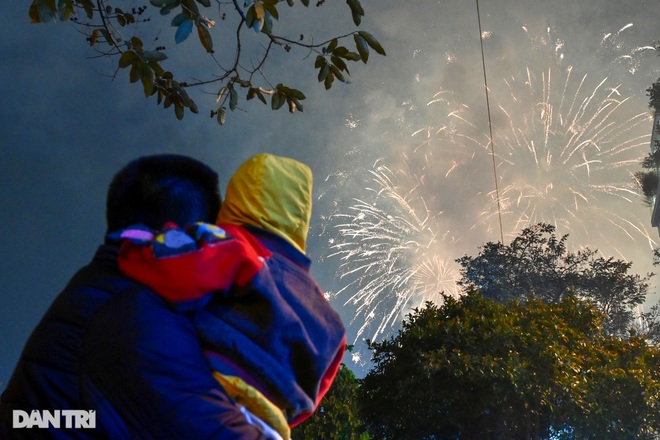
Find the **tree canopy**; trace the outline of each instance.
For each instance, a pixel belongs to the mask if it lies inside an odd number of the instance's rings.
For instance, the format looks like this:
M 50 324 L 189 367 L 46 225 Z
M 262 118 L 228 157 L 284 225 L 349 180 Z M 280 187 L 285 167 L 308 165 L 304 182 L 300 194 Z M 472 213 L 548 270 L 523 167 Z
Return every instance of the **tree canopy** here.
M 101 56 L 116 59 L 117 69 L 128 69 L 130 83 L 141 82 L 145 97 L 153 97 L 166 108 L 172 107 L 177 118 L 182 120 L 186 109 L 194 113 L 199 113 L 198 105 L 187 92 L 191 87 L 214 87 L 216 100 L 209 113 L 222 125 L 226 122 L 227 111 L 239 108 L 240 94 L 248 101 L 256 99 L 266 105 L 269 96 L 271 109 L 288 108 L 289 112 L 303 111 L 304 93 L 282 82 L 272 80 L 265 72 L 266 63 L 272 56 L 283 57 L 294 48 L 305 49 L 305 60 L 309 58 L 318 72 L 317 79 L 329 90 L 335 81 L 348 82 L 349 62 L 367 62 L 372 51 L 385 56 L 385 50 L 372 34 L 363 30 L 355 30 L 338 35 L 316 39 L 297 30 L 307 24 L 289 17 L 289 29 L 285 35 L 276 32 L 283 2 L 279 0 L 149 0 L 149 5 L 139 5 L 129 0 L 32 0 L 28 14 L 34 23 L 69 20 L 76 24 L 88 43 Z M 170 39 L 160 36 L 164 26 L 171 28 L 176 46 L 195 34 L 211 63 L 197 69 L 185 58 L 172 63 L 167 61 L 174 50 L 168 46 Z M 346 0 L 353 25 L 357 28 L 366 14 L 359 0 Z M 294 6 L 295 0 L 285 0 L 289 7 Z M 319 0 L 315 6 L 322 7 L 326 0 Z M 302 5 L 309 7 L 309 0 L 301 0 Z M 180 80 L 180 74 L 193 80 Z M 336 25 L 331 29 L 340 29 L 345 26 Z M 294 64 L 292 71 L 299 70 Z
M 649 106 L 652 110 L 656 112 L 660 112 L 660 77 L 658 80 L 649 87 L 646 91 L 647 95 L 649 98 Z
M 292 440 L 368 440 L 369 436 L 359 417 L 357 399 L 359 383 L 352 371 L 344 364 L 342 364 L 334 382 L 314 415 L 304 423 L 292 430 Z
M 637 334 L 625 339 L 606 335 L 602 326 L 604 316 L 593 307 L 568 294 L 552 305 L 533 298 L 504 304 L 488 299 L 475 291 L 458 299 L 447 297 L 441 307 L 428 302 L 424 309 L 415 309 L 396 336 L 382 342 L 372 343 L 374 366 L 362 381 L 360 396 L 363 419 L 375 439 L 507 439 L 655 439 L 660 429 L 658 401 L 660 397 L 660 352 Z
M 571 294 L 596 305 L 606 316 L 605 329 L 612 335 L 626 335 L 628 330 L 634 323 L 635 311 L 646 299 L 650 278 L 628 273 L 633 263 L 613 258 L 598 257 L 596 251 L 585 248 L 577 252 L 570 252 L 567 248 L 568 234 L 558 237 L 554 226 L 542 223 L 524 229 L 509 245 L 490 242 L 481 247 L 477 257 L 465 256 L 457 260 L 461 266 L 461 278 L 458 284 L 469 290 L 479 290 L 485 297 L 502 302 L 525 299 L 531 295 L 550 304 L 557 303 Z

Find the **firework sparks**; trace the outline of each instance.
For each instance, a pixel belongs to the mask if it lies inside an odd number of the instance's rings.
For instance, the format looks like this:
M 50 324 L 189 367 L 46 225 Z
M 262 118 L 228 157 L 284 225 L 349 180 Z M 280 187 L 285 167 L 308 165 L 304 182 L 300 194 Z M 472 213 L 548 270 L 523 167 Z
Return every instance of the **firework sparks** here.
M 626 204 L 633 206 L 641 203 L 637 189 L 631 176 L 648 150 L 650 114 L 622 94 L 619 85 L 606 78 L 594 81 L 586 74 L 576 74 L 574 66 L 564 66 L 564 57 L 558 55 L 556 43 L 549 66 L 538 72 L 528 67 L 521 73 L 504 81 L 506 93 L 493 93 L 493 101 L 498 102 L 493 123 L 502 216 L 509 239 L 524 227 L 543 221 L 554 224 L 559 229 L 578 234 L 588 243 L 600 243 L 601 251 L 609 252 L 618 248 L 622 241 L 641 237 L 653 247 L 654 243 L 645 229 L 645 220 L 622 218 L 612 214 Z M 493 221 L 497 194 L 490 192 L 493 202 L 484 214 L 483 221 Z M 604 223 L 613 224 L 625 237 L 607 227 Z
M 374 188 L 367 188 L 373 199 L 370 203 L 355 198 L 347 213 L 335 214 L 336 228 L 341 238 L 341 243 L 331 243 L 332 255 L 341 259 L 340 269 L 342 278 L 350 280 L 338 295 L 345 291 L 355 291 L 345 303 L 356 305 L 355 319 L 363 317 L 363 322 L 357 333 L 359 338 L 372 324 L 377 324 L 372 336 L 373 340 L 388 331 L 406 311 L 424 301 L 437 301 L 441 292 L 456 294 L 457 270 L 438 253 L 447 237 L 438 237 L 436 219 L 429 211 L 423 198 L 418 195 L 416 186 L 404 192 L 396 182 L 394 173 L 386 166 L 377 166 L 369 172 L 373 178 Z
M 356 307 L 353 323 L 359 323 L 356 340 L 367 331 L 376 339 L 396 326 L 405 312 L 427 300 L 438 301 L 440 291 L 457 296 L 458 271 L 454 259 L 469 253 L 487 241 L 499 240 L 498 219 L 501 215 L 506 241 L 517 235 L 521 229 L 541 221 L 554 224 L 562 233 L 570 233 L 574 242 L 626 260 L 625 250 L 631 241 L 642 241 L 653 247 L 645 213 L 632 176 L 649 150 L 651 118 L 643 104 L 630 98 L 620 85 L 605 75 L 581 72 L 575 65 L 568 65 L 565 41 L 552 37 L 551 31 L 534 37 L 524 28 L 528 48 L 510 52 L 525 59 L 522 69 L 516 66 L 514 57 L 506 51 L 492 70 L 498 73 L 489 83 L 496 173 L 499 191 L 495 193 L 489 130 L 477 99 L 472 106 L 462 102 L 457 93 L 442 87 L 425 106 L 414 105 L 414 100 L 406 100 L 409 122 L 415 117 L 423 122 L 412 130 L 413 143 L 403 147 L 402 158 L 384 159 L 369 170 L 373 182 L 366 192 L 331 217 L 337 237 L 331 244 L 331 255 L 340 259 L 339 275 L 345 283 L 337 295 L 349 295 L 344 304 Z M 619 43 L 625 27 L 603 38 L 601 45 L 619 54 L 624 50 Z M 635 62 L 641 50 L 630 51 Z M 458 63 L 456 54 L 447 63 Z

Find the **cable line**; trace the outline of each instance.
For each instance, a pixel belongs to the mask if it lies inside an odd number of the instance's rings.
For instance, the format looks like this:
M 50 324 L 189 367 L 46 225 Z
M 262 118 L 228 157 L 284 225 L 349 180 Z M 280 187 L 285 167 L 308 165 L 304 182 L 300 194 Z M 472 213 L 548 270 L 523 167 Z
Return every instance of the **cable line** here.
M 491 116 L 489 98 L 489 90 L 487 80 L 483 41 L 483 37 L 479 6 L 479 0 L 476 0 L 476 4 L 479 30 L 479 39 L 480 43 L 484 81 L 489 130 L 491 151 L 493 166 L 493 172 L 494 176 L 497 205 L 499 223 L 501 242 L 503 245 L 504 243 L 501 210 L 499 189 L 495 158 Z

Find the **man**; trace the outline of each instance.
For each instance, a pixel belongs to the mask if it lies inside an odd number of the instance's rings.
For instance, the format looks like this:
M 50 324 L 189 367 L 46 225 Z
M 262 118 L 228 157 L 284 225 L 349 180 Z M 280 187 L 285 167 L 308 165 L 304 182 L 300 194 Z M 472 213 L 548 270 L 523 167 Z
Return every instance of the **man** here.
M 230 399 L 210 372 L 190 318 L 199 305 L 194 302 L 171 305 L 145 286 L 123 276 L 117 267 L 118 246 L 107 239 L 89 264 L 79 271 L 55 300 L 29 338 L 6 390 L 0 399 L 0 438 L 186 438 L 261 439 L 268 438 L 255 422 Z M 131 162 L 114 177 L 108 192 L 106 212 L 108 233 L 139 223 L 156 230 L 168 222 L 184 225 L 198 221 L 211 222 L 215 220 L 220 204 L 217 175 L 205 165 L 191 158 L 175 155 L 158 155 L 144 157 Z M 60 417 L 38 428 L 48 415 Z M 74 421 L 72 411 L 85 414 Z
M 312 210 L 312 172 L 308 166 L 291 158 L 262 153 L 253 156 L 243 163 L 230 179 L 216 225 L 198 223 L 185 229 L 169 227 L 162 231 L 124 230 L 121 235 L 134 236 L 123 245 L 118 259 L 120 271 L 149 287 L 174 304 L 210 298 L 203 310 L 196 314 L 194 324 L 206 350 L 206 355 L 214 374 L 228 394 L 271 427 L 285 440 L 291 437 L 290 429 L 306 420 L 315 410 L 334 379 L 345 351 L 346 341 L 344 326 L 310 273 L 311 261 L 305 252 Z

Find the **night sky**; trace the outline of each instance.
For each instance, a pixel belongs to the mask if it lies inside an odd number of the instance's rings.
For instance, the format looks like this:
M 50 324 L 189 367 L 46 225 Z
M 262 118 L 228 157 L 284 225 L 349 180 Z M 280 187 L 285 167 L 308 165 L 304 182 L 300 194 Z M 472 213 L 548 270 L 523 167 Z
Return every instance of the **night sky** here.
M 388 53 L 384 58 L 373 53 L 367 65 L 351 65 L 351 85 L 337 84 L 328 92 L 317 82 L 312 59 L 305 50 L 282 54 L 268 69 L 273 78 L 305 92 L 304 113 L 275 112 L 253 100 L 229 115 L 223 128 L 207 118 L 215 96 L 198 92 L 194 97 L 203 111 L 177 122 L 172 111 L 157 107 L 154 99 L 145 99 L 138 84 L 129 84 L 127 71 L 112 79 L 113 67 L 108 60 L 99 59 L 69 23 L 30 25 L 27 13 L 29 2 L 6 2 L 0 23 L 1 82 L 3 93 L 1 116 L 0 226 L 3 232 L 0 304 L 0 390 L 4 388 L 24 344 L 34 326 L 73 273 L 88 261 L 103 239 L 105 191 L 111 178 L 121 166 L 140 155 L 169 152 L 190 155 L 209 164 L 220 173 L 222 189 L 239 164 L 258 151 L 293 157 L 309 164 L 315 175 L 315 205 L 308 249 L 315 275 L 347 322 L 350 338 L 356 338 L 365 315 L 351 322 L 356 306 L 344 303 L 351 297 L 350 277 L 341 279 L 340 259 L 331 256 L 341 242 L 359 249 L 338 231 L 339 214 L 357 215 L 355 198 L 397 216 L 401 206 L 367 189 L 379 189 L 369 171 L 391 173 L 397 191 L 411 202 L 408 214 L 420 221 L 428 217 L 432 249 L 424 250 L 445 261 L 476 253 L 479 245 L 501 238 L 493 205 L 493 163 L 482 137 L 488 131 L 476 5 L 468 0 L 362 1 L 367 14 L 360 28 L 375 34 Z M 522 192 L 507 193 L 503 223 L 507 241 L 528 219 L 553 215 L 560 234 L 569 233 L 577 245 L 600 249 L 603 255 L 632 260 L 635 273 L 651 272 L 651 249 L 660 239 L 650 225 L 650 209 L 628 190 L 638 159 L 648 153 L 651 125 L 645 89 L 660 76 L 660 58 L 651 50 L 637 50 L 658 41 L 659 2 L 627 0 L 492 0 L 480 4 L 493 123 L 500 140 L 533 138 L 524 116 L 542 111 L 534 100 L 543 94 L 543 76 L 553 62 L 553 81 L 571 65 L 578 82 L 552 82 L 548 94 L 563 95 L 605 103 L 610 98 L 626 102 L 608 117 L 597 117 L 628 138 L 607 142 L 617 136 L 609 132 L 588 154 L 627 145 L 626 151 L 590 159 L 582 151 L 564 165 L 537 174 L 520 148 L 496 146 L 502 189 L 525 180 L 549 195 L 529 197 L 537 215 L 521 211 Z M 350 15 L 344 2 L 329 2 L 321 8 L 295 6 L 292 17 L 304 21 L 302 33 L 316 27 L 327 31 L 338 13 L 350 25 Z M 181 62 L 191 63 L 204 54 L 193 37 Z M 541 208 L 555 193 L 569 206 L 568 212 Z M 556 193 L 550 192 L 570 178 L 580 178 L 583 186 Z M 482 139 L 458 151 L 457 138 Z M 174 48 L 173 31 L 167 27 L 160 38 Z M 615 194 L 601 190 L 607 181 L 618 186 Z M 531 68 L 529 84 L 538 94 L 526 92 L 525 74 Z M 595 122 L 583 117 L 579 130 Z M 585 174 L 595 183 L 584 186 Z M 581 90 L 575 86 L 587 75 Z M 315 24 L 322 13 L 324 26 Z M 369 250 L 366 243 L 357 254 Z M 367 330 L 360 337 L 372 337 Z

